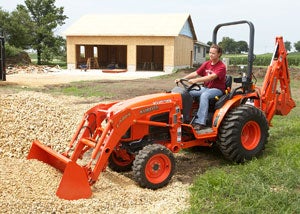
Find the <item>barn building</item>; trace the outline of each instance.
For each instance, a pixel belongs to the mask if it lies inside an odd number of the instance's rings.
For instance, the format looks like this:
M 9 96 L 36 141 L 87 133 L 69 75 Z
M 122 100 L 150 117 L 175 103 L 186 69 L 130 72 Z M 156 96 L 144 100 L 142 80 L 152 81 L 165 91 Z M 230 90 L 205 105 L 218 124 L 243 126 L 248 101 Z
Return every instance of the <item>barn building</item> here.
M 194 64 L 200 64 L 205 58 L 205 51 L 206 45 L 198 42 L 193 25 L 192 20 L 189 14 L 100 14 L 95 15 L 87 15 L 82 17 L 65 31 L 67 46 L 67 63 L 68 69 L 77 69 L 85 67 L 89 69 L 113 70 L 134 72 L 135 71 L 161 71 L 169 73 L 176 69 L 190 67 Z M 202 48 L 202 52 L 195 51 Z

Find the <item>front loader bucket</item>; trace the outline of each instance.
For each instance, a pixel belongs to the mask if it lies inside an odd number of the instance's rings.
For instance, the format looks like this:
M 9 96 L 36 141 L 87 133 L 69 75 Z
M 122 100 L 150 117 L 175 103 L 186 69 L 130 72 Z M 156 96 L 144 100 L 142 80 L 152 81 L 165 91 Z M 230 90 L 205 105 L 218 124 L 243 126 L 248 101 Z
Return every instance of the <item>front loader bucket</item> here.
M 64 172 L 63 176 L 59 185 L 56 195 L 60 198 L 70 200 L 74 200 L 84 198 L 89 198 L 92 194 L 92 192 L 89 184 L 87 175 L 85 169 L 65 156 L 54 151 L 49 147 L 44 145 L 35 139 L 32 144 L 31 148 L 27 157 L 27 159 L 36 159 L 48 164 L 61 171 Z
M 33 141 L 31 148 L 27 157 L 27 159 L 36 159 L 48 164 L 59 170 L 63 172 L 64 171 L 67 164 L 67 163 L 71 160 L 66 157 L 54 151 L 49 147 L 44 145 L 40 142 L 38 140 L 34 140 L 36 141 Z
M 80 166 L 72 161 L 67 164 L 63 176 L 56 194 L 59 198 L 70 200 L 74 200 L 91 197 L 92 193 L 91 188 L 89 184 L 87 175 L 86 174 L 85 169 Z

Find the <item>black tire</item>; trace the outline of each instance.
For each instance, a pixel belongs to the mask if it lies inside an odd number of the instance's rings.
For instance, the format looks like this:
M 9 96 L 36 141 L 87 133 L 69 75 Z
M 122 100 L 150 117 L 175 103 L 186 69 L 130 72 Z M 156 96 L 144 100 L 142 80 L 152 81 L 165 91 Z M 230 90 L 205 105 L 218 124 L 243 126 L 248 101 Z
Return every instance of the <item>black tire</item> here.
M 174 173 L 175 169 L 175 159 L 173 153 L 168 149 L 162 145 L 158 144 L 152 144 L 146 146 L 137 154 L 133 163 L 133 168 L 134 178 L 137 183 L 142 187 L 148 188 L 154 190 L 162 187 L 168 184 Z
M 231 110 L 225 117 L 219 129 L 217 145 L 225 157 L 230 160 L 238 163 L 242 163 L 255 157 L 257 157 L 262 154 L 268 139 L 269 135 L 269 128 L 267 120 L 263 112 L 257 108 L 251 105 L 244 104 Z
M 124 152 L 127 157 L 126 160 L 123 158 L 122 158 L 121 154 L 119 154 L 115 151 L 112 152 L 109 158 L 108 163 L 109 168 L 114 171 L 119 172 L 127 172 L 132 170 L 133 163 L 134 159 L 134 156 L 130 154 L 128 154 L 124 149 L 123 154 L 124 156 Z

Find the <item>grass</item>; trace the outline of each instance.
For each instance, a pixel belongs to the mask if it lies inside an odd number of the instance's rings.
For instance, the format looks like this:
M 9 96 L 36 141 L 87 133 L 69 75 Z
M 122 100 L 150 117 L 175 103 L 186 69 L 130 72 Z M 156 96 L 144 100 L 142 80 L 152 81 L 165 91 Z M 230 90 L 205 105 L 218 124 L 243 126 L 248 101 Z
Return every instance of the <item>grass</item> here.
M 48 88 L 47 93 L 63 94 L 65 95 L 83 97 L 96 97 L 109 98 L 115 94 L 111 93 L 104 92 L 103 87 L 101 84 L 88 84 L 89 82 L 93 82 L 91 81 L 80 81 L 78 82 L 73 82 L 69 84 L 64 85 L 60 87 L 56 87 Z
M 208 170 L 205 174 L 199 176 L 190 189 L 191 195 L 190 201 L 191 207 L 184 213 L 300 213 L 300 161 L 299 157 L 300 153 L 300 124 L 299 107 L 296 107 L 288 116 L 283 117 L 279 116 L 275 116 L 272 122 L 273 126 L 270 130 L 270 137 L 264 155 L 260 158 L 256 159 L 245 164 L 231 164 Z
M 231 165 L 209 170 L 203 175 L 199 176 L 191 188 L 191 208 L 185 213 L 281 213 L 300 213 L 300 164 L 299 160 L 300 148 L 300 136 L 299 131 L 300 123 L 296 116 L 292 116 L 291 118 L 282 120 L 278 118 L 274 119 L 279 127 L 273 129 L 267 148 L 263 157 L 252 161 L 243 165 Z M 286 126 L 291 125 L 295 128 L 292 130 L 287 130 Z M 284 130 L 285 135 L 278 134 Z M 292 135 L 286 133 L 293 133 Z

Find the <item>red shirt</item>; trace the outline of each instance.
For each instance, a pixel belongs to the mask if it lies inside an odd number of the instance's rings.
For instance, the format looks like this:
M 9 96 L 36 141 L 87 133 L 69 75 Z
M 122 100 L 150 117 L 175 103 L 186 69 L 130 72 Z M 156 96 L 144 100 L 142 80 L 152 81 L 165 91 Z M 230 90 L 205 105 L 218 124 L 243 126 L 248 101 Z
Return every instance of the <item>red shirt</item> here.
M 210 88 L 215 88 L 225 91 L 225 84 L 226 72 L 226 68 L 225 64 L 221 61 L 220 60 L 214 65 L 212 65 L 210 60 L 205 62 L 196 70 L 196 71 L 198 75 L 203 76 L 207 76 L 213 74 L 213 73 L 217 75 L 218 77 L 212 81 L 204 82 L 204 86 Z

